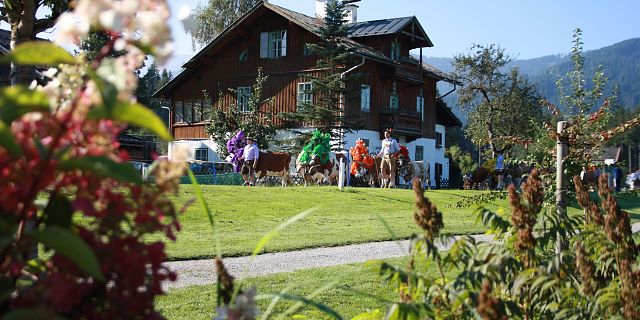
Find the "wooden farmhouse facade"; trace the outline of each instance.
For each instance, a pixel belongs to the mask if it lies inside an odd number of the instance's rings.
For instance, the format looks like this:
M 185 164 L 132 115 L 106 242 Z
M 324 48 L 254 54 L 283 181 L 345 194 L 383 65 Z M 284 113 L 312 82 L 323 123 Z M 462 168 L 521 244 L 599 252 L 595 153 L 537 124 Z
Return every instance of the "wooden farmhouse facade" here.
M 181 73 L 154 95 L 171 101 L 171 131 L 175 139 L 168 150 L 170 159 L 173 148 L 180 144 L 189 145 L 196 160 L 220 161 L 215 152 L 216 147 L 206 134 L 207 116 L 212 108 L 233 106 L 241 109 L 246 108 L 246 97 L 255 81 L 259 67 L 268 78 L 263 87 L 263 97 L 273 97 L 271 109 L 274 113 L 293 112 L 301 102 L 314 102 L 308 75 L 321 76 L 323 71 L 315 68 L 317 57 L 309 52 L 307 45 L 319 41 L 317 30 L 324 20 L 286 9 L 263 1 L 250 10 L 186 63 Z M 410 50 L 419 49 L 422 57 L 422 48 L 434 46 L 415 16 L 349 23 L 349 37 L 343 41 L 353 52 L 353 71 L 360 75 L 355 82 L 346 84 L 361 93 L 345 102 L 344 111 L 347 117 L 356 115 L 365 121 L 363 130 L 345 134 L 343 138 L 346 149 L 353 146 L 358 138 L 365 139 L 372 153 L 381 149 L 380 130 L 393 127 L 395 138 L 409 149 L 412 159 L 430 161 L 432 177 L 448 178 L 448 160 L 444 154 L 444 139 L 446 127 L 461 126 L 459 119 L 437 98 L 436 87 L 437 81 L 457 82 L 448 75 L 409 55 Z M 286 139 L 292 134 L 288 131 L 280 130 L 275 139 Z M 356 6 L 349 4 L 349 18 L 357 17 Z M 316 5 L 322 5 L 324 1 L 316 0 Z M 218 93 L 222 93 L 221 99 L 217 99 Z

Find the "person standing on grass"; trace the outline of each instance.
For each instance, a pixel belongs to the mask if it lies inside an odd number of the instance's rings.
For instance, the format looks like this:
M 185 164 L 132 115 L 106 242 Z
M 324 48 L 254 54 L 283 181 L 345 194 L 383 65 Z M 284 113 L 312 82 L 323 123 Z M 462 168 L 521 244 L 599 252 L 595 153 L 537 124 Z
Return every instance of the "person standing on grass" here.
M 244 162 L 242 173 L 243 178 L 246 185 L 247 183 L 251 186 L 255 185 L 255 171 L 257 167 L 257 163 L 259 156 L 259 148 L 256 143 L 255 139 L 251 137 L 246 137 L 246 145 L 243 150 L 243 155 L 239 159 Z
M 388 186 L 389 187 L 395 187 L 395 181 L 396 161 L 395 154 L 401 150 L 398 143 L 395 139 L 391 138 L 392 129 L 386 129 L 384 132 L 385 139 L 382 140 L 382 147 L 380 151 L 377 156 L 382 158 L 380 170 L 382 175 L 383 181 L 382 187 Z M 390 174 L 387 177 L 385 169 L 388 169 Z

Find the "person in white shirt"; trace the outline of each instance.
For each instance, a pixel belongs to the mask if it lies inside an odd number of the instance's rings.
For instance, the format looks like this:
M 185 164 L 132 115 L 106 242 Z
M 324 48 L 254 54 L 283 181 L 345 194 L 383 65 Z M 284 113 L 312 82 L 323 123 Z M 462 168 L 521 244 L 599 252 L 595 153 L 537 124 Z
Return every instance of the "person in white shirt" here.
M 382 140 L 382 147 L 380 151 L 377 156 L 382 158 L 381 166 L 380 168 L 383 180 L 382 187 L 395 187 L 396 156 L 396 153 L 401 150 L 398 143 L 395 139 L 391 138 L 392 129 L 386 129 L 384 132 L 385 139 Z M 387 176 L 387 169 L 389 173 Z M 389 183 L 386 181 L 389 180 Z
M 255 184 L 255 173 L 259 156 L 259 148 L 254 138 L 248 136 L 246 139 L 247 144 L 243 150 L 243 155 L 238 159 L 244 162 L 242 171 L 242 175 L 245 181 L 245 185 L 247 183 L 252 186 Z

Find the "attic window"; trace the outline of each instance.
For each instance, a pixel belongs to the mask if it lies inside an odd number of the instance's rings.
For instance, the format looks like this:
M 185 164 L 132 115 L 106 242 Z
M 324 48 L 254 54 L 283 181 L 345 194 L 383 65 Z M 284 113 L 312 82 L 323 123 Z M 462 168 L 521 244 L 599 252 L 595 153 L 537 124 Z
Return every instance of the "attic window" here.
M 246 62 L 248 59 L 248 50 L 244 50 L 240 53 L 239 57 L 239 61 L 242 62 Z
M 286 46 L 287 42 L 287 33 L 285 29 L 281 31 L 267 32 L 262 32 L 260 35 L 260 58 L 269 58 L 273 59 L 282 57 L 286 56 L 287 50 Z

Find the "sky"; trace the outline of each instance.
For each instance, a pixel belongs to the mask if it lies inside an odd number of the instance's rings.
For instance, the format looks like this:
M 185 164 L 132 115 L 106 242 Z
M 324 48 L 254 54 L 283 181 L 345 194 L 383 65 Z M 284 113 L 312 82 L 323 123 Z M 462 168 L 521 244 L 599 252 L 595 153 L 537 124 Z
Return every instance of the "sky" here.
M 596 49 L 628 39 L 640 37 L 640 1 L 636 0 L 534 0 L 524 1 L 514 0 L 363 0 L 359 3 L 358 20 L 362 21 L 415 15 L 434 44 L 434 47 L 423 49 L 423 55 L 434 57 L 452 57 L 457 54 L 465 53 L 474 44 L 497 44 L 517 59 L 525 59 L 570 52 L 573 29 L 580 27 L 583 31 L 584 50 Z M 175 16 L 180 8 L 184 5 L 194 8 L 200 3 L 204 4 L 207 0 L 169 0 L 173 15 L 170 22 L 176 47 L 176 57 L 170 65 L 174 65 L 196 53 L 192 48 L 191 40 Z M 268 2 L 312 16 L 315 9 L 315 0 L 272 0 Z

